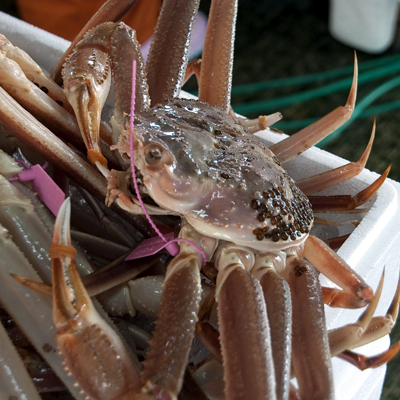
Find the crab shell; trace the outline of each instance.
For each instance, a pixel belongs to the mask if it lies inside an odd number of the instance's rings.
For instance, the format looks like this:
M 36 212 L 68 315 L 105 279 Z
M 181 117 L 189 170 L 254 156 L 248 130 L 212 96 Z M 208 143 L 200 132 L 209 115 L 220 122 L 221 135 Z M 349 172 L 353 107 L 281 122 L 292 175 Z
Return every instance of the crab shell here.
M 141 113 L 135 117 L 134 135 L 138 144 L 135 159 L 139 170 L 143 176 L 145 186 L 151 197 L 162 207 L 184 216 L 193 227 L 202 234 L 263 251 L 278 251 L 302 243 L 306 238 L 313 221 L 312 211 L 308 199 L 300 190 L 282 167 L 277 159 L 268 147 L 256 137 L 249 134 L 245 128 L 236 122 L 219 107 L 195 100 L 173 100 L 166 104 Z

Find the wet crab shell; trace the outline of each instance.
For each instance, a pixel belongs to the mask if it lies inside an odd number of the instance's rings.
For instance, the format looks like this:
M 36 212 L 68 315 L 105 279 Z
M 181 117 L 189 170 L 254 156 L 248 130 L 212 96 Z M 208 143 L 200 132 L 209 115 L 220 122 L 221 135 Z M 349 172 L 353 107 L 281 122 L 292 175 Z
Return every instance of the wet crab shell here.
M 307 197 L 302 193 L 267 146 L 219 108 L 197 100 L 173 100 L 162 106 L 158 106 L 135 117 L 135 126 L 134 135 L 139 145 L 136 158 L 138 168 L 143 175 L 145 185 L 152 198 L 162 207 L 183 215 L 196 230 L 206 235 L 227 240 L 259 250 L 277 251 L 303 242 L 312 226 L 313 219 L 312 210 Z

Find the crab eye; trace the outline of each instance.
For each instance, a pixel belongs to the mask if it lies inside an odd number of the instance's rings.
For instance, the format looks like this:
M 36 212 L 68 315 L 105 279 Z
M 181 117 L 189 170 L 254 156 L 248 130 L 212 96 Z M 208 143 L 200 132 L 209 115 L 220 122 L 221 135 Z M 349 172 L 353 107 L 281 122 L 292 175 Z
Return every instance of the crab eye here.
M 156 165 L 162 158 L 164 149 L 161 146 L 157 145 L 153 145 L 152 144 L 146 152 L 145 156 L 145 160 L 148 165 Z

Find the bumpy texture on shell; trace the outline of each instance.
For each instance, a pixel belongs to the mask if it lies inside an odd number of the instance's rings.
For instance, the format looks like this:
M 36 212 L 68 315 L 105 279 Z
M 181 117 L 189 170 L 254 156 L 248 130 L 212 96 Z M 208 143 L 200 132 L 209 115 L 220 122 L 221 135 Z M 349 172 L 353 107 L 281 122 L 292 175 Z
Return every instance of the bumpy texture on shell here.
M 311 207 L 306 197 L 287 174 L 269 148 L 256 137 L 251 135 L 220 108 L 195 100 L 174 100 L 138 115 L 135 119 L 135 135 L 140 143 L 143 151 L 139 153 L 141 169 L 145 184 L 153 199 L 161 206 L 182 214 L 200 232 L 213 237 L 221 237 L 227 240 L 262 250 L 275 250 L 285 248 L 305 239 L 313 220 Z M 146 147 L 154 144 L 161 146 L 169 161 L 155 172 L 146 162 Z

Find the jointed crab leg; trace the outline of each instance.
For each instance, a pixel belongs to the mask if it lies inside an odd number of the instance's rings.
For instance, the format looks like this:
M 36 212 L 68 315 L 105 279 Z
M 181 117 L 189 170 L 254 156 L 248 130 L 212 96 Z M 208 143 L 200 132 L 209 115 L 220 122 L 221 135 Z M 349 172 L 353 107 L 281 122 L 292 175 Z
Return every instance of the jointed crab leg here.
M 324 302 L 332 307 L 358 308 L 367 305 L 373 296 L 373 291 L 356 272 L 355 272 L 332 250 L 321 240 L 314 236 L 309 236 L 305 242 L 304 251 L 304 256 L 323 274 L 339 286 L 344 290 L 334 289 L 328 289 L 324 294 Z
M 137 0 L 108 0 L 103 5 L 93 16 L 82 29 L 77 36 L 71 43 L 69 47 L 59 61 L 52 74 L 52 78 L 59 84 L 62 84 L 61 71 L 66 59 L 73 51 L 78 42 L 79 42 L 90 29 L 104 22 L 110 22 L 108 21 L 116 22 L 119 20 L 136 4 Z
M 267 312 L 260 284 L 249 272 L 254 263 L 254 259 L 251 253 L 234 245 L 226 245 L 218 250 L 216 257 L 216 262 L 219 272 L 217 280 L 217 288 L 216 297 L 218 304 L 218 313 L 220 328 L 220 339 L 224 365 L 225 394 L 228 399 L 276 399 L 276 390 L 275 377 Z M 249 348 L 258 349 L 256 353 L 247 351 Z M 244 348 L 243 343 L 248 344 Z
M 74 109 L 84 142 L 88 150 L 88 158 L 93 163 L 99 162 L 103 165 L 107 166 L 107 160 L 102 156 L 99 144 L 99 131 L 102 108 L 109 93 L 111 82 L 111 63 L 113 66 L 115 78 L 114 82 L 116 95 L 115 100 L 115 110 L 114 114 L 119 124 L 123 124 L 124 113 L 129 113 L 131 97 L 130 91 L 126 89 L 126 82 L 131 82 L 132 72 L 131 68 L 133 59 L 137 61 L 136 88 L 136 108 L 138 112 L 147 109 L 150 101 L 147 91 L 147 86 L 144 74 L 144 65 L 135 31 L 129 28 L 123 23 L 105 23 L 88 32 L 83 40 L 79 42 L 73 53 L 67 59 L 63 72 L 64 85 L 67 98 Z
M 146 66 L 150 97 L 152 106 L 162 103 L 179 95 L 185 74 L 188 59 L 191 37 L 192 28 L 198 10 L 199 0 L 165 0 L 163 4 L 153 38 Z M 174 37 L 174 45 L 170 47 L 170 39 Z
M 237 6 L 237 0 L 212 1 L 209 17 L 201 67 L 199 91 L 199 99 L 220 107 L 227 112 L 229 111 L 233 60 L 233 46 Z
M 299 385 L 299 392 L 301 399 L 312 399 L 319 400 L 333 399 L 333 382 L 331 368 L 328 338 L 326 333 L 324 312 L 318 276 L 314 268 L 302 259 L 291 256 L 288 260 L 286 281 L 288 281 L 291 291 L 293 311 L 292 360 L 295 375 Z
M 290 378 L 291 356 L 292 320 L 292 308 L 290 290 L 289 285 L 281 275 L 277 273 L 276 268 L 272 260 L 279 258 L 270 254 L 256 254 L 255 264 L 251 271 L 254 276 L 260 280 L 266 304 L 271 334 L 271 342 L 275 373 L 276 387 L 277 398 L 281 400 L 287 399 L 289 395 L 289 384 Z
M 51 163 L 61 168 L 76 182 L 83 185 L 93 194 L 101 198 L 105 198 L 106 194 L 106 183 L 103 177 L 87 163 L 73 152 L 70 148 L 36 120 L 0 87 L 0 117 L 4 126 L 17 137 L 26 143 Z
M 129 352 L 119 336 L 100 316 L 95 309 L 83 285 L 75 265 L 75 250 L 71 245 L 69 230 L 70 208 L 68 198 L 63 204 L 57 217 L 52 245 L 50 251 L 52 260 L 53 278 L 53 320 L 57 328 L 56 339 L 57 345 L 64 358 L 66 366 L 75 377 L 79 380 L 79 384 L 86 394 L 93 399 L 114 399 L 139 388 L 139 376 L 137 368 L 130 356 Z M 103 346 L 105 341 L 108 346 Z
M 144 367 L 141 377 L 143 387 L 142 392 L 151 395 L 159 394 L 160 398 L 164 396 L 172 399 L 176 398 L 180 390 L 197 319 L 197 313 L 199 308 L 201 289 L 199 273 L 202 261 L 200 253 L 189 244 L 181 242 L 181 251 L 173 260 L 168 267 L 167 273 L 163 287 L 161 303 L 155 330 L 146 359 L 143 363 Z M 188 223 L 181 228 L 181 236 L 199 243 L 209 258 L 212 254 L 216 245 L 216 241 L 198 234 Z
M 359 174 L 365 168 L 372 146 L 375 135 L 375 129 L 376 125 L 374 121 L 370 139 L 366 148 L 360 159 L 356 162 L 352 162 L 332 170 L 313 176 L 296 181 L 296 183 L 303 193 L 307 195 L 307 196 L 323 190 L 349 179 Z
M 357 86 L 357 76 L 358 72 L 357 67 L 357 61 L 355 57 L 353 81 L 347 101 L 345 106 L 337 108 L 319 120 L 278 143 L 271 146 L 270 149 L 282 163 L 289 161 L 308 149 L 329 135 L 345 123 L 350 118 L 355 106 Z

